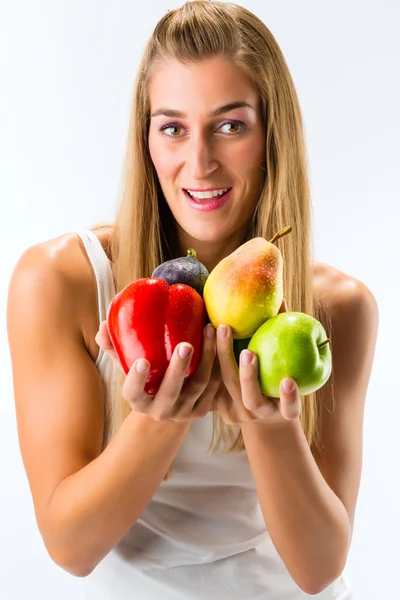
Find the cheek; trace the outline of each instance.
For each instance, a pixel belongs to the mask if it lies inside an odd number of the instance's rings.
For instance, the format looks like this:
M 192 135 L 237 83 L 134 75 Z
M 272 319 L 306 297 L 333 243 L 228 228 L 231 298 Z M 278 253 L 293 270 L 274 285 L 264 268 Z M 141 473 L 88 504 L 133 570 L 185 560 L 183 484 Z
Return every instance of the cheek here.
M 251 174 L 260 170 L 261 165 L 265 162 L 265 143 L 263 138 L 249 138 L 246 142 L 237 147 L 231 158 L 237 167 L 237 170 L 244 174 Z
M 167 175 L 169 171 L 171 171 L 172 166 L 170 156 L 169 158 L 169 153 L 165 151 L 165 144 L 159 143 L 155 134 L 150 131 L 148 138 L 148 142 L 150 155 L 151 159 L 160 178 L 164 175 Z

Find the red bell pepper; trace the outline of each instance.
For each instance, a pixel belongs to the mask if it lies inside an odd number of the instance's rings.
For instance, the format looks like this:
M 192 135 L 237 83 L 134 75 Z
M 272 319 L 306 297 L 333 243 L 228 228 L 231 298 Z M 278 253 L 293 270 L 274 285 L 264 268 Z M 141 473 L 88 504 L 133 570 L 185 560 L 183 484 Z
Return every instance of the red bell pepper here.
M 176 345 L 184 340 L 193 345 L 193 355 L 186 376 L 190 377 L 197 368 L 202 350 L 203 330 L 206 320 L 206 312 L 204 300 L 195 289 L 185 284 L 169 285 L 165 280 L 154 278 L 143 278 L 130 283 L 113 298 L 107 310 L 107 324 L 109 335 L 122 367 L 126 375 L 136 359 L 145 357 L 150 363 L 150 370 L 144 387 L 146 392 L 153 395 L 158 391 Z

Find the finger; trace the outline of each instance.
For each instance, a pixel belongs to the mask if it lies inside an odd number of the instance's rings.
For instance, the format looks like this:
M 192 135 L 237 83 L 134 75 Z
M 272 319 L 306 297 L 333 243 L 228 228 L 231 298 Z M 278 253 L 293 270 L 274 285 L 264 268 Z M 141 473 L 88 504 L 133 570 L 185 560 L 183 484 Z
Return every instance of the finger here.
M 180 342 L 175 348 L 169 364 L 163 378 L 160 386 L 155 396 L 154 401 L 157 405 L 157 412 L 153 412 L 152 417 L 156 420 L 160 421 L 172 417 L 175 411 L 174 406 L 180 395 L 187 371 L 193 356 L 193 346 L 186 342 Z
M 247 409 L 251 411 L 255 411 L 261 407 L 264 402 L 263 397 L 258 380 L 258 358 L 256 354 L 248 350 L 244 350 L 240 353 L 239 370 L 239 374 L 242 396 L 242 402 Z
M 190 408 L 190 402 L 183 406 L 181 411 L 177 414 L 191 418 L 202 418 L 212 411 L 215 399 L 221 384 L 220 370 L 218 362 L 214 361 L 209 381 L 205 389 L 195 403 L 191 411 Z M 186 405 L 186 411 L 183 413 L 184 407 Z
M 259 383 L 258 376 L 258 358 L 256 354 L 248 350 L 243 350 L 240 355 L 240 369 L 239 373 L 242 395 L 242 402 L 246 409 L 262 420 L 270 418 L 279 413 L 279 409 L 275 403 L 269 400 L 262 394 Z
M 142 358 L 135 361 L 129 370 L 122 387 L 122 396 L 130 405 L 136 411 L 146 413 L 149 409 L 154 398 L 154 395 L 147 394 L 144 388 L 149 372 L 150 362 Z M 139 370 L 141 365 L 146 367 L 145 370 Z
M 99 325 L 99 329 L 95 337 L 97 343 L 105 350 L 113 349 L 113 345 L 109 334 L 107 323 L 106 321 L 102 321 Z
M 282 415 L 286 420 L 291 421 L 299 417 L 301 412 L 301 403 L 297 385 L 294 379 L 286 377 L 280 383 L 280 396 L 279 409 Z M 292 389 L 290 390 L 290 385 L 292 385 Z M 286 383 L 289 387 L 286 388 Z
M 216 353 L 215 330 L 211 323 L 204 328 L 204 334 L 201 357 L 196 370 L 190 378 L 185 381 L 181 391 L 181 401 L 185 406 L 189 406 L 191 411 L 209 384 L 214 368 L 214 377 L 218 377 L 218 371 L 219 365 L 214 365 Z
M 219 325 L 217 332 L 217 350 L 221 371 L 222 378 L 227 389 L 234 402 L 241 403 L 241 392 L 238 366 L 234 355 L 231 328 L 226 325 Z
M 95 337 L 95 340 L 99 347 L 116 363 L 118 367 L 122 369 L 122 367 L 117 354 L 113 346 L 110 338 L 106 321 L 102 321 L 100 324 L 99 329 Z

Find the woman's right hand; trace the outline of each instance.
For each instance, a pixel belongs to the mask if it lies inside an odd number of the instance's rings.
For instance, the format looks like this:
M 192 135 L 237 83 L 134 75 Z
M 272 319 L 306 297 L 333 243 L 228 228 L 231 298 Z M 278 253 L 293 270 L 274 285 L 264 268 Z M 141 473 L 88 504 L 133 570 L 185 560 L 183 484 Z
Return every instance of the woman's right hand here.
M 219 364 L 216 354 L 216 341 L 214 328 L 210 322 L 204 329 L 204 338 L 201 357 L 197 369 L 189 379 L 185 381 L 185 375 L 188 369 L 193 353 L 192 345 L 186 342 L 179 343 L 175 349 L 158 391 L 155 395 L 149 395 L 144 389 L 150 365 L 146 359 L 140 359 L 134 362 L 127 375 L 123 385 L 122 392 L 123 398 L 129 403 L 133 410 L 147 415 L 159 422 L 172 420 L 178 422 L 190 421 L 204 417 L 212 409 L 214 398 L 221 382 L 221 376 Z M 102 321 L 100 325 L 95 341 L 122 371 L 122 367 L 109 336 L 106 321 Z M 179 357 L 179 348 L 189 346 L 192 351 L 187 358 Z M 142 374 L 136 370 L 135 366 L 142 361 L 148 367 Z

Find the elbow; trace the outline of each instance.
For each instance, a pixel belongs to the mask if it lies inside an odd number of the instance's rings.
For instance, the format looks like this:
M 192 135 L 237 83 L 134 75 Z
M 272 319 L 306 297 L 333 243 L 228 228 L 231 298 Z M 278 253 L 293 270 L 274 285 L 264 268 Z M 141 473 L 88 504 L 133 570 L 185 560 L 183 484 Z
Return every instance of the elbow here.
M 325 585 L 321 586 L 321 585 L 317 586 L 314 584 L 312 585 L 308 585 L 302 586 L 304 585 L 299 586 L 302 591 L 308 595 L 317 595 L 323 592 L 328 586 L 329 585 Z
M 318 595 L 320 594 L 328 588 L 330 584 L 323 584 L 325 585 L 320 586 L 322 585 L 316 586 L 317 585 L 308 586 L 301 586 L 301 590 L 307 594 L 308 595 Z
M 91 574 L 95 567 L 89 566 L 83 563 L 70 561 L 60 560 L 50 555 L 50 557 L 55 564 L 69 574 L 77 578 L 85 578 Z
M 92 572 L 94 568 L 89 568 L 84 565 L 69 565 L 71 564 L 65 565 L 59 564 L 58 566 L 71 575 L 77 578 L 84 578 L 90 575 Z
M 303 580 L 297 584 L 304 593 L 311 595 L 317 595 L 321 593 L 327 589 L 334 581 L 340 577 L 343 571 L 344 566 L 342 564 L 340 568 L 336 570 L 327 577 L 321 580 L 321 575 L 315 574 L 307 580 Z
M 50 528 L 47 523 L 46 529 L 41 522 L 40 533 L 48 555 L 54 564 L 72 576 L 79 578 L 83 578 L 89 576 L 93 571 L 99 562 L 94 561 L 94 556 L 89 554 L 88 548 L 79 548 L 78 540 L 70 540 L 67 542 L 66 538 L 71 537 L 70 535 L 60 534 L 59 526 L 56 531 L 54 527 Z
M 310 595 L 317 595 L 321 593 L 325 590 L 341 576 L 346 564 L 351 541 L 351 530 L 350 525 L 346 526 L 345 530 L 341 538 L 341 542 L 337 544 L 334 555 L 331 553 L 325 557 L 325 560 L 316 565 L 314 560 L 314 567 L 307 569 L 307 572 L 303 569 L 302 577 L 298 577 L 299 581 L 297 583 L 302 591 Z
M 42 510 L 37 516 L 37 522 L 40 534 L 46 550 L 49 557 L 55 565 L 74 577 L 81 578 L 89 576 L 100 562 L 100 558 L 93 544 L 89 544 L 87 537 L 83 536 L 70 513 L 66 515 L 60 515 L 60 511 L 54 508 L 50 498 L 46 510 Z
M 72 555 L 64 549 L 54 549 L 45 544 L 48 555 L 55 564 L 69 574 L 77 578 L 84 578 L 90 575 L 97 565 L 95 564 L 90 564 L 87 560 L 83 560 L 80 556 Z

